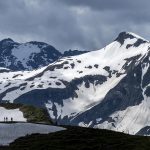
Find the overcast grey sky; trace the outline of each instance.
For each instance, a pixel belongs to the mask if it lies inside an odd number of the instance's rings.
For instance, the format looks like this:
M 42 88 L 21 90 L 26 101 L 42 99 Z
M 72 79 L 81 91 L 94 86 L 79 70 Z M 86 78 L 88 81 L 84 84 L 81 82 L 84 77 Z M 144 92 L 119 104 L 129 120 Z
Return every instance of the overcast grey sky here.
M 9 37 L 15 40 L 20 42 L 24 42 L 28 41 L 35 40 L 46 42 L 54 46 L 60 50 L 76 49 L 89 50 L 99 49 L 110 43 L 121 31 L 130 31 L 140 35 L 144 37 L 149 40 L 150 38 L 150 0 L 0 0 L 0 39 Z

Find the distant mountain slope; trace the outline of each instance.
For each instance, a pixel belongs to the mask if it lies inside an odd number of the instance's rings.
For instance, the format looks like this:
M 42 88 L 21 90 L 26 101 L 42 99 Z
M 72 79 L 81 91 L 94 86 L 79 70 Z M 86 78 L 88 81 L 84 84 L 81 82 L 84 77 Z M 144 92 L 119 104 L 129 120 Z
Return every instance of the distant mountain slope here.
M 53 62 L 59 58 L 62 54 L 52 46 L 42 42 L 38 42 L 34 41 L 26 43 L 19 43 L 15 42 L 11 39 L 5 39 L 1 41 L 0 42 L 0 67 L 8 68 L 12 70 L 31 70 L 36 69 L 40 67 L 48 65 L 48 64 Z
M 80 51 L 76 50 L 69 51 L 65 51 L 64 54 L 63 54 L 52 46 L 46 43 L 34 41 L 29 42 L 25 43 L 18 43 L 13 41 L 13 40 L 9 38 L 1 41 L 0 42 L 0 67 L 2 67 L 10 69 L 14 71 L 25 70 L 31 70 L 46 66 L 51 63 L 57 60 L 62 57 L 69 56 L 78 55 L 85 52 Z
M 44 108 L 48 110 L 50 116 L 56 124 L 75 125 L 97 128 L 103 128 L 133 134 L 141 133 L 148 134 L 147 129 L 150 125 L 150 121 L 149 117 L 150 111 L 150 105 L 149 101 L 150 93 L 150 82 L 149 78 L 150 72 L 150 42 L 133 33 L 127 32 L 121 32 L 114 41 L 102 49 L 85 53 L 85 54 L 60 58 L 54 62 L 46 66 L 36 70 L 30 71 L 22 71 L 12 72 L 3 68 L 0 68 L 1 72 L 0 81 L 0 96 L 1 102 L 8 101 L 12 103 L 19 103 L 28 104 Z

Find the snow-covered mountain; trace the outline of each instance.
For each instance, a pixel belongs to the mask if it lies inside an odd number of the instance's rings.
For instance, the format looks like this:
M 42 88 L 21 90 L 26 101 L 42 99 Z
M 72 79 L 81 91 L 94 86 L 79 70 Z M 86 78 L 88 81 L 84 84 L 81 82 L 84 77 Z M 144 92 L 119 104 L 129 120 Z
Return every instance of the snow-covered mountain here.
M 46 43 L 34 41 L 29 42 L 25 43 L 18 43 L 13 41 L 13 40 L 9 38 L 1 41 L 0 42 L 0 67 L 8 68 L 14 71 L 29 70 L 37 69 L 48 65 L 49 64 L 57 60 L 61 57 L 67 56 L 71 56 L 78 55 L 82 53 L 86 53 L 86 51 L 72 50 L 66 51 L 63 53 L 62 53 L 52 46 Z
M 142 133 L 143 134 L 150 134 L 147 132 L 150 125 L 150 120 L 149 116 L 150 112 L 150 80 L 149 76 L 150 72 L 150 42 L 133 33 L 127 32 L 122 32 L 114 41 L 102 49 L 86 53 L 79 55 L 60 58 L 49 65 L 36 70 L 28 71 L 22 71 L 12 72 L 9 70 L 2 68 L 0 79 L 0 96 L 1 102 L 6 102 L 30 104 L 40 107 L 46 107 L 51 118 L 59 124 L 67 124 L 98 128 L 103 128 L 134 134 Z
M 53 62 L 59 58 L 62 54 L 52 46 L 42 42 L 30 41 L 32 42 L 23 43 L 19 43 L 15 42 L 11 39 L 5 39 L 1 41 L 0 42 L 0 67 L 3 67 L 8 68 L 12 70 L 31 70 L 48 65 L 48 64 Z

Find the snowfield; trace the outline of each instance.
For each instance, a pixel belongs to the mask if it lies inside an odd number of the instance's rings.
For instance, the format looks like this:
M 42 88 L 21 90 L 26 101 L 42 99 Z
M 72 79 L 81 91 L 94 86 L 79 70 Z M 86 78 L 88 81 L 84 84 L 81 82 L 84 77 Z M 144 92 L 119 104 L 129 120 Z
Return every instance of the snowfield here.
M 59 131 L 64 130 L 65 130 L 65 128 L 59 127 L 48 125 L 37 124 L 29 123 L 14 123 L 10 124 L 0 123 L 0 145 L 8 145 L 18 138 L 28 135 L 35 134 L 35 133 L 46 134 Z
M 0 121 L 4 122 L 2 121 L 4 121 L 4 117 L 7 117 L 9 122 L 11 119 L 12 117 L 13 119 L 13 121 L 17 121 L 26 122 L 27 120 L 28 119 L 24 118 L 23 113 L 18 109 L 7 109 L 3 107 L 0 107 Z

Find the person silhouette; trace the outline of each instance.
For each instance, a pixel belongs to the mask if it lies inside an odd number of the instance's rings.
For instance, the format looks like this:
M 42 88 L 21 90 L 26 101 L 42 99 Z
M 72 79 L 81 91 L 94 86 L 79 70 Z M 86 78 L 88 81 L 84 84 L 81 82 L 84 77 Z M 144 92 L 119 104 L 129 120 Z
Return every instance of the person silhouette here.
M 4 121 L 5 123 L 6 119 L 4 116 Z
M 6 116 L 6 121 L 7 123 L 8 119 Z
M 11 116 L 11 122 L 13 122 L 13 118 Z

